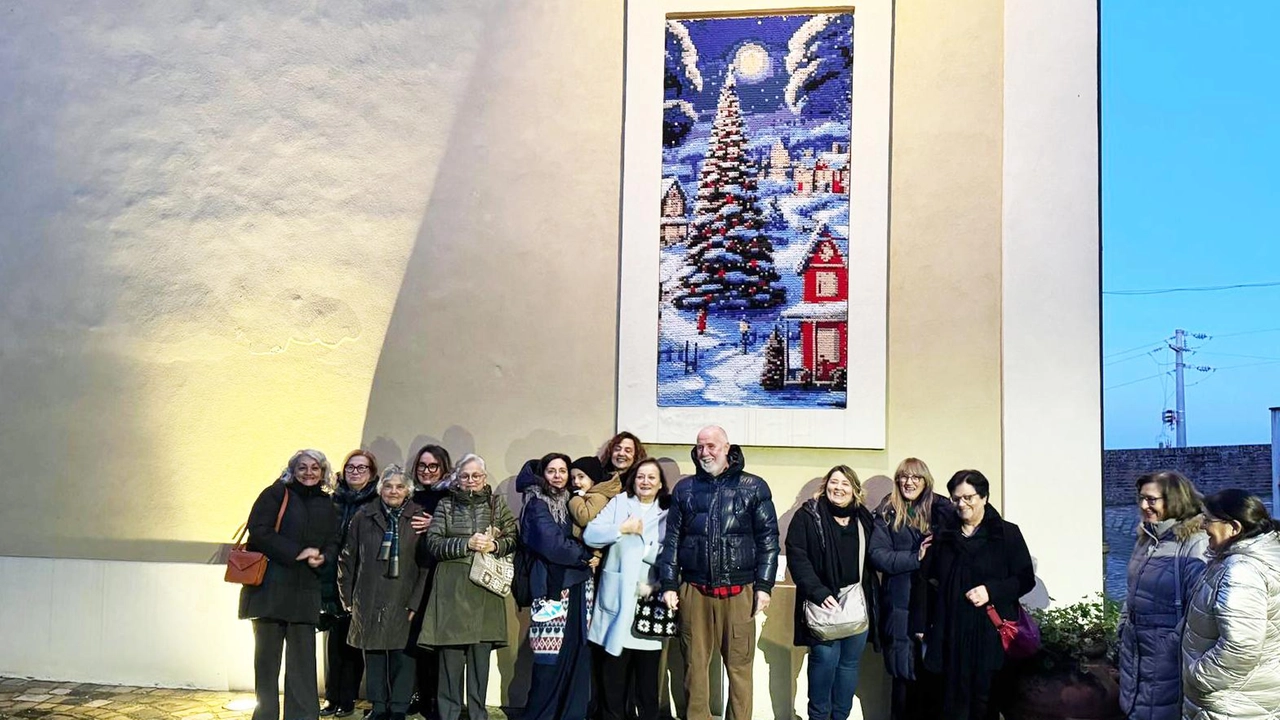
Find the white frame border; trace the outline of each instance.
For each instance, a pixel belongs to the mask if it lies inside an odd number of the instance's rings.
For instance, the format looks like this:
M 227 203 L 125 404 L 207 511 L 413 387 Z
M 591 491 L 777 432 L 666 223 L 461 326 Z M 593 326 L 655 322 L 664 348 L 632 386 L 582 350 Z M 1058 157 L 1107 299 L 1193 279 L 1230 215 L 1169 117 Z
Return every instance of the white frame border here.
M 688 443 L 702 426 L 713 423 L 723 426 L 734 441 L 742 445 L 884 449 L 886 430 L 887 332 L 887 285 L 890 119 L 893 21 L 893 0 L 801 0 L 789 3 L 772 0 L 635 0 L 627 3 L 621 266 L 619 309 L 618 426 L 636 433 L 650 443 Z M 854 84 L 851 154 L 858 168 L 851 179 L 848 356 L 850 382 L 845 409 L 807 410 L 718 407 L 657 407 L 657 348 L 658 213 L 661 170 L 661 107 L 665 17 L 672 13 L 716 13 L 796 11 L 807 12 L 855 7 Z M 855 253 L 858 238 L 869 240 Z

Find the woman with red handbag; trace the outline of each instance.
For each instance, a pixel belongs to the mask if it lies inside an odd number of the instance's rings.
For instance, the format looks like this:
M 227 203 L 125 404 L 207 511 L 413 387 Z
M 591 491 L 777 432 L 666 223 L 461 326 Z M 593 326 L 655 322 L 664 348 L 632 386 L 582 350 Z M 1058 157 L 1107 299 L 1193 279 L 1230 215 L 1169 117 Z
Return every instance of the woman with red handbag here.
M 252 620 L 255 643 L 254 661 L 256 705 L 252 720 L 277 720 L 280 716 L 278 681 L 282 655 L 285 667 L 285 718 L 316 718 L 320 712 L 316 675 L 315 635 L 321 608 L 321 570 L 336 562 L 338 549 L 338 516 L 326 490 L 333 476 L 325 455 L 318 450 L 306 449 L 293 454 L 280 478 L 260 493 L 251 510 L 247 524 L 249 534 L 248 549 L 264 553 L 269 560 L 261 585 L 242 587 L 238 617 Z
M 988 502 L 990 482 L 977 470 L 960 470 L 946 484 L 958 519 L 939 530 L 931 551 L 926 555 L 927 581 L 930 596 L 924 643 L 924 664 L 929 671 L 942 677 L 942 718 L 949 720 L 993 720 L 999 716 L 998 694 L 993 688 L 997 674 L 1005 664 L 1005 649 L 999 632 L 988 615 L 987 606 L 992 605 L 1001 619 L 1016 620 L 1019 616 L 1019 599 L 1035 587 L 1032 559 L 1018 526 L 1004 520 Z

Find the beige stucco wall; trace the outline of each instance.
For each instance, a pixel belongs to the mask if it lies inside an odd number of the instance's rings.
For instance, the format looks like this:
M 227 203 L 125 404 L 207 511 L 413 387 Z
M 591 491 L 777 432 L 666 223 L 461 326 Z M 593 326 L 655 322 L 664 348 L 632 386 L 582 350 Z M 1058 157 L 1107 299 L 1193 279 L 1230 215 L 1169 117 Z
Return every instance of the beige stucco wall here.
M 583 455 L 614 431 L 624 6 L 616 0 L 486 0 L 477 2 L 203 3 L 8 3 L 0 30 L 0 398 L 0 555 L 206 562 L 296 447 L 318 446 L 336 460 L 362 442 L 395 462 L 428 439 L 487 456 L 495 476 L 510 477 L 524 460 L 553 449 Z M 884 452 L 748 448 L 749 467 L 769 480 L 784 518 L 831 464 L 847 463 L 869 478 L 874 496 L 887 491 L 886 475 L 904 455 L 924 457 L 940 482 L 963 466 L 987 471 L 1000 497 L 1003 5 L 1000 0 L 898 2 L 895 28 L 889 281 L 888 438 Z M 762 643 L 791 654 L 784 590 Z M 689 467 L 686 446 L 651 447 Z M 794 682 L 799 660 L 765 684 Z

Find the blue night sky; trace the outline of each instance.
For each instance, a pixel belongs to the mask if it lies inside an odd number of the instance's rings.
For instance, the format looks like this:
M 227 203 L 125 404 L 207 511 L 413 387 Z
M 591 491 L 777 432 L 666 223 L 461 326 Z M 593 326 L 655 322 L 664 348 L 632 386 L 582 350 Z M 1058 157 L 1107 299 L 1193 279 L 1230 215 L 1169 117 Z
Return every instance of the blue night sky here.
M 1162 430 L 1160 411 L 1174 407 L 1173 354 L 1164 345 L 1177 327 L 1209 337 L 1190 340 L 1189 364 L 1208 369 L 1187 371 L 1187 445 L 1269 443 L 1268 407 L 1280 405 L 1280 286 L 1213 291 L 1128 295 L 1116 292 L 1280 282 L 1280 195 L 1276 173 L 1280 163 L 1280 95 L 1276 91 L 1280 57 L 1274 46 L 1275 27 L 1280 27 L 1280 4 L 1272 0 L 1239 0 L 1229 3 L 1137 3 L 1126 0 L 1102 1 L 1103 302 L 1104 441 L 1107 448 L 1152 447 L 1173 434 Z
M 699 20 L 683 20 L 699 53 L 699 67 L 704 79 L 703 91 L 688 98 L 703 117 L 713 116 L 726 70 L 740 47 L 748 43 L 754 43 L 763 47 L 769 52 L 771 63 L 771 74 L 756 82 L 738 81 L 738 94 L 745 113 L 772 112 L 784 108 L 782 94 L 788 78 L 784 64 L 788 41 L 794 33 L 811 15 Z

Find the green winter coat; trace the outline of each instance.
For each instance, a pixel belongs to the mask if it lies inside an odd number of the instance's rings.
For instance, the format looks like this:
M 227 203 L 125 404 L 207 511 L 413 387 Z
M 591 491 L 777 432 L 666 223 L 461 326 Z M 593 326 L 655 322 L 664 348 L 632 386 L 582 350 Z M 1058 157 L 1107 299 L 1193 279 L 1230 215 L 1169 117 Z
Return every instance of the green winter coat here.
M 507 645 L 507 600 L 471 582 L 469 576 L 473 553 L 466 547 L 470 537 L 492 525 L 497 529 L 497 556 L 507 556 L 515 551 L 518 525 L 507 503 L 486 486 L 474 494 L 454 487 L 440 502 L 425 538 L 426 549 L 436 560 L 432 590 L 426 605 L 418 644 L 427 647 L 467 645 L 484 642 L 500 647 Z M 496 514 L 496 520 L 491 520 L 491 497 Z

